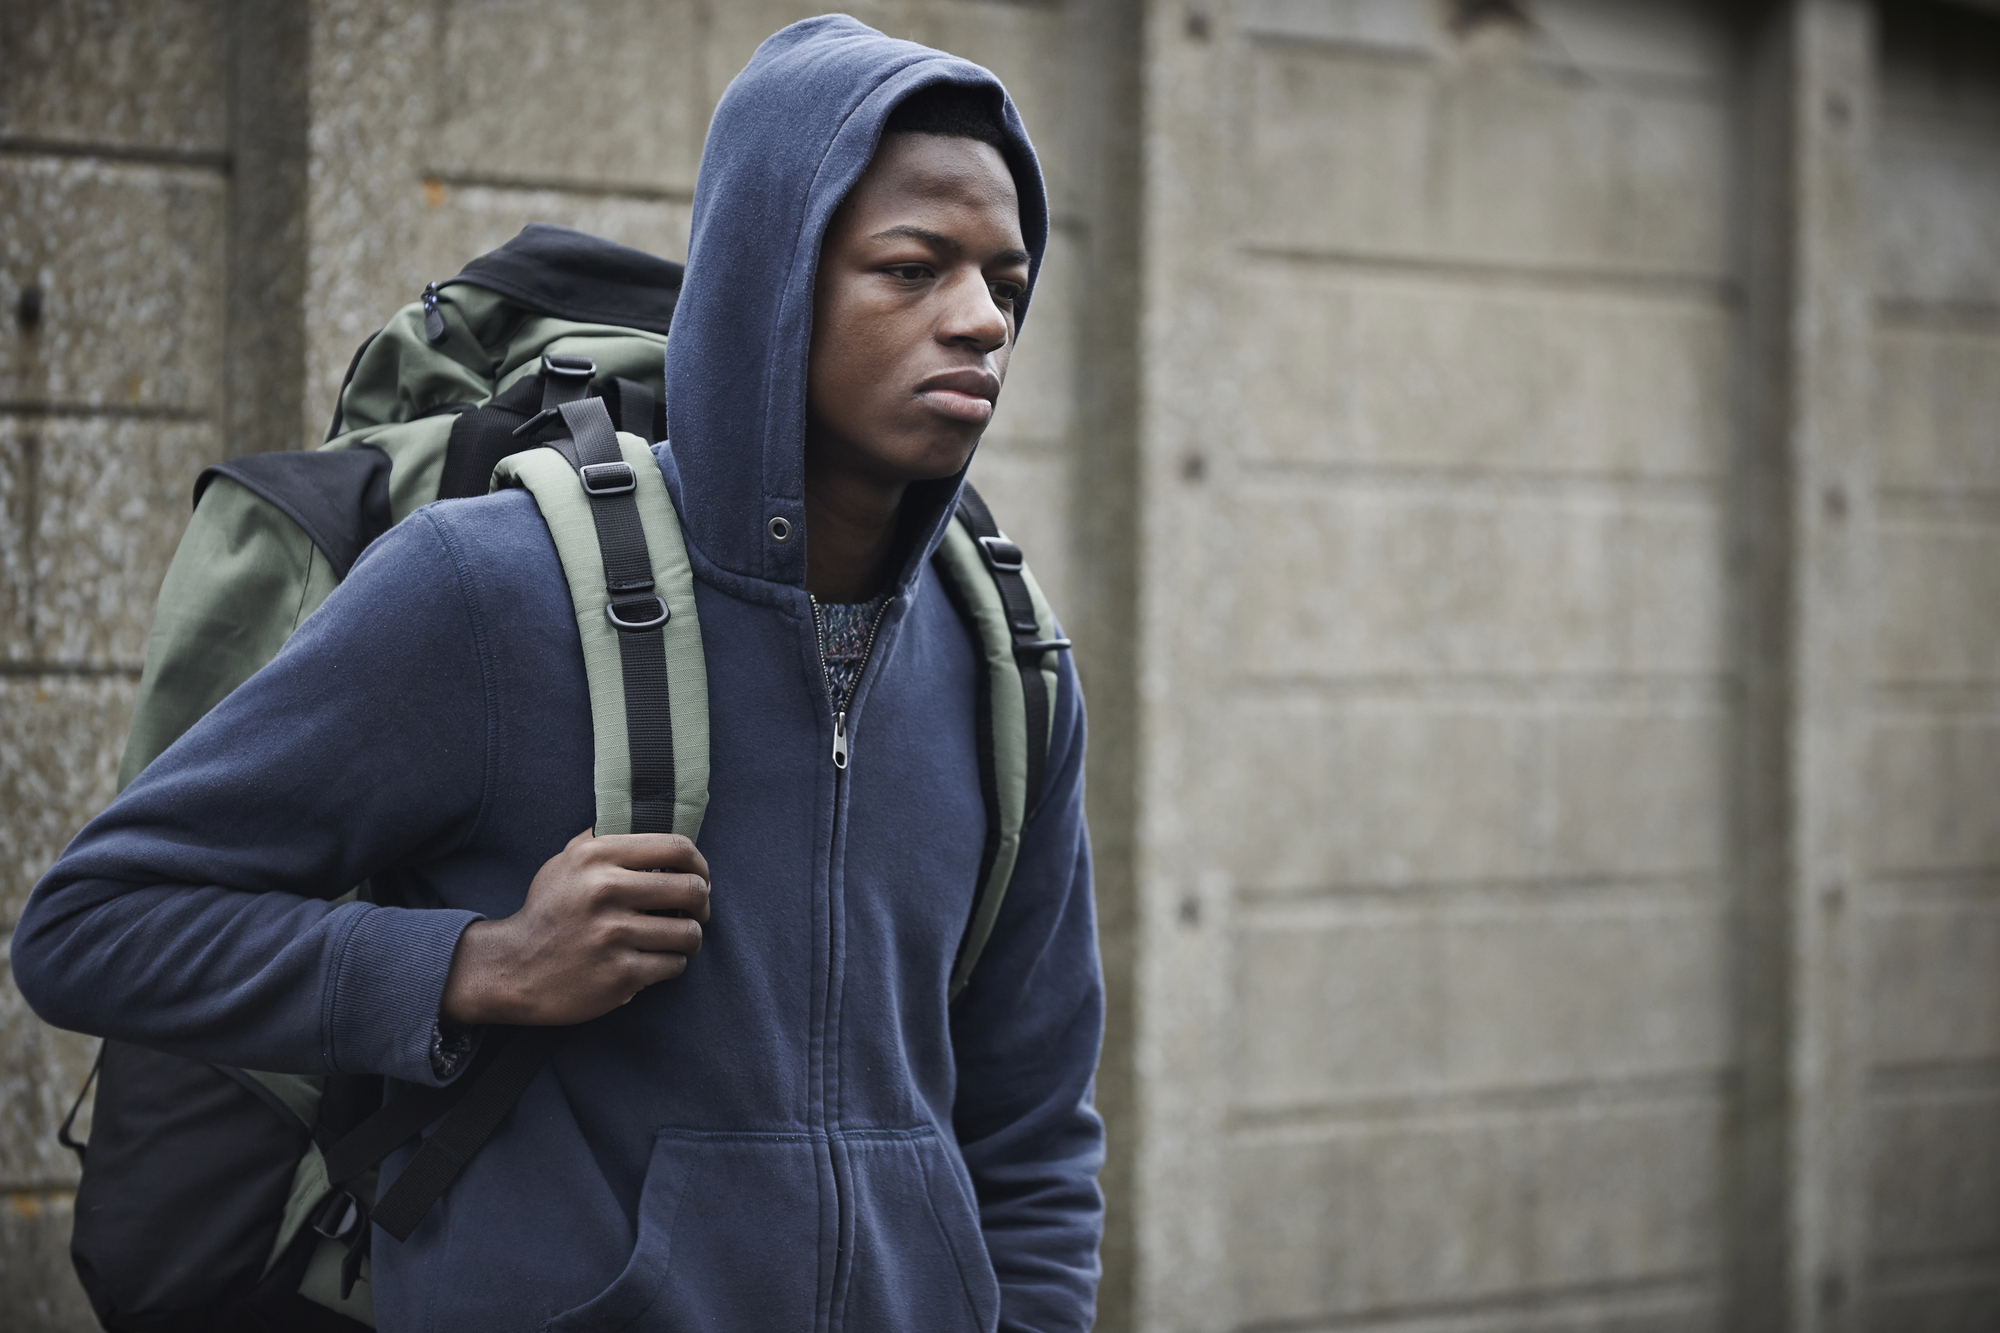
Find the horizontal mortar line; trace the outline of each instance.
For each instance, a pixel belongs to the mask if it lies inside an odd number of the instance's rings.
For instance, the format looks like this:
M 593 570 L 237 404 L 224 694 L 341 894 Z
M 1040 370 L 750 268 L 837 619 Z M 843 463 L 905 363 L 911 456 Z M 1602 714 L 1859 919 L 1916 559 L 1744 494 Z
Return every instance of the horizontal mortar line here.
M 25 661 L 0 661 L 0 678 L 22 678 L 42 676 L 64 676 L 76 678 L 109 678 L 120 677 L 137 680 L 143 668 L 133 666 L 98 664 Z
M 1930 300 L 1908 297 L 1878 297 L 1874 308 L 1878 325 L 1917 331 L 1952 331 L 1982 334 L 2000 334 L 2000 302 L 1953 300 Z
M 1867 1088 L 1871 1095 L 1885 1101 L 1909 1100 L 1918 1101 L 1972 1097 L 1985 1099 L 2000 1096 L 2000 1056 L 1981 1059 L 1942 1059 L 1898 1062 L 1880 1061 L 1868 1069 Z
M 2000 492 L 1893 486 L 1878 489 L 1878 516 L 1885 526 L 1903 527 L 1993 527 L 1993 536 L 2000 536 Z
M 1926 905 L 1930 903 L 1951 904 L 1961 900 L 1978 901 L 2000 894 L 2000 867 L 1964 869 L 1872 869 L 1862 882 L 1864 891 L 1871 897 L 1883 900 L 1882 906 Z
M 482 188 L 526 192 L 530 191 L 559 193 L 583 196 L 624 198 L 641 201 L 692 204 L 693 189 L 671 186 L 652 186 L 629 182 L 583 181 L 574 179 L 490 173 L 431 171 L 423 173 L 423 179 L 454 188 Z
M 0 415 L 39 417 L 105 418 L 203 423 L 211 419 L 207 412 L 198 409 L 137 405 L 37 402 L 33 401 L 0 399 Z
M 1436 1122 L 1472 1119 L 1503 1119 L 1703 1101 L 1718 1101 L 1728 1093 L 1734 1079 L 1728 1069 L 1610 1077 L 1556 1084 L 1476 1089 L 1438 1089 L 1337 1102 L 1305 1103 L 1270 1109 L 1232 1109 L 1224 1118 L 1224 1131 L 1240 1139 L 1329 1135 L 1379 1127 L 1433 1127 Z
M 1535 672 L 1503 673 L 1406 672 L 1345 675 L 1241 672 L 1228 681 L 1228 696 L 1247 702 L 1367 703 L 1499 703 L 1544 706 L 1653 707 L 1710 712 L 1727 707 L 1735 691 L 1735 678 L 1727 673 L 1569 673 Z
M 1594 906 L 1610 895 L 1670 892 L 1675 899 L 1659 899 L 1659 906 L 1721 906 L 1729 883 L 1722 869 L 1637 874 L 1602 874 L 1496 877 L 1473 880 L 1351 881 L 1299 889 L 1250 886 L 1237 888 L 1234 899 L 1243 907 L 1237 922 L 1267 915 L 1282 916 L 1291 908 L 1317 909 L 1353 907 L 1372 916 L 1386 909 L 1406 906 L 1413 912 L 1426 914 L 1461 907 L 1477 911 L 1496 906 L 1547 907 L 1549 899 L 1574 898 L 1582 906 Z M 1439 899 L 1463 901 L 1439 904 Z
M 1440 62 L 1434 49 L 1428 45 L 1395 44 L 1260 26 L 1239 21 L 1238 29 L 1253 48 L 1267 48 L 1282 54 L 1302 53 L 1325 57 L 1341 57 L 1360 63 L 1400 66 L 1437 67 Z
M 1893 1294 L 1913 1294 L 1926 1292 L 2000 1287 L 2000 1247 L 1984 1246 L 1917 1254 L 1893 1254 L 1872 1256 L 1869 1265 L 1870 1280 L 1878 1289 Z
M 1933 720 L 1978 721 L 1982 719 L 2000 722 L 2000 683 L 1974 682 L 1889 680 L 1872 682 L 1869 687 L 1872 706 L 1886 720 L 1915 717 Z
M 112 162 L 180 167 L 228 174 L 232 168 L 232 158 L 228 152 L 85 142 L 27 137 L 0 136 L 0 154 L 92 159 Z
M 1409 488 L 1455 495 L 1474 491 L 1543 500 L 1551 498 L 1589 498 L 1625 502 L 1652 497 L 1721 505 L 1726 499 L 1727 481 L 1721 476 L 1664 476 L 1612 471 L 1582 472 L 1553 469 L 1509 468 L 1443 462 L 1428 466 L 1360 460 L 1262 457 L 1240 459 L 1235 468 L 1250 481 L 1358 483 Z
M 1488 285 L 1537 290 L 1558 289 L 1579 292 L 1690 300 L 1732 307 L 1740 298 L 1740 284 L 1723 275 L 1651 270 L 1484 260 L 1450 256 L 1393 254 L 1323 246 L 1302 246 L 1246 241 L 1238 247 L 1247 258 L 1293 264 L 1450 281 L 1477 281 Z
M 1235 1333 L 1349 1333 L 1356 1330 L 1378 1330 L 1382 1333 L 1394 1333 L 1395 1326 L 1449 1319 L 1472 1320 L 1585 1311 L 1608 1304 L 1639 1302 L 1656 1305 L 1665 1300 L 1715 1300 L 1718 1295 L 1716 1275 L 1707 1269 L 1648 1276 L 1493 1292 L 1454 1300 L 1386 1305 L 1351 1312 L 1250 1321 L 1235 1326 Z

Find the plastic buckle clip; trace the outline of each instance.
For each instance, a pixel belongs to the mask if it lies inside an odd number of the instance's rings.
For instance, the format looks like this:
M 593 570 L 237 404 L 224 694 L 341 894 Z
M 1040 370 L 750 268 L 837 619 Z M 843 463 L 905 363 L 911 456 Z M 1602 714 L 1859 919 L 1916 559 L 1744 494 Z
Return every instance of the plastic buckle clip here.
M 593 497 L 608 496 L 633 492 L 636 487 L 636 477 L 632 468 L 625 462 L 608 462 L 583 465 L 579 470 L 584 492 Z
M 544 353 L 541 359 L 543 374 L 569 378 L 579 378 L 587 380 L 596 375 L 595 361 L 587 357 Z
M 1004 537 L 986 536 L 977 539 L 987 564 L 997 572 L 1019 573 L 1024 567 L 1024 557 L 1020 547 Z
M 321 1236 L 336 1240 L 344 1240 L 353 1234 L 361 1224 L 362 1216 L 360 1204 L 349 1192 L 336 1189 L 315 1212 L 311 1221 L 312 1229 Z
M 606 605 L 605 612 L 611 624 L 621 631 L 630 632 L 641 632 L 661 627 L 670 619 L 671 612 L 664 599 L 655 595 L 647 599 L 658 607 L 658 615 L 643 621 L 626 620 L 619 613 L 619 603 L 613 602 Z

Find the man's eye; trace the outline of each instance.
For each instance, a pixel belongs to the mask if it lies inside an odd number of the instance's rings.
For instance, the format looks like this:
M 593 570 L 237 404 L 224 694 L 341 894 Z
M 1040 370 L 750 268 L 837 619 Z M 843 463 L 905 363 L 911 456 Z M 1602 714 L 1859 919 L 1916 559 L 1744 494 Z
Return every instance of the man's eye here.
M 891 275 L 901 280 L 914 282 L 923 280 L 930 275 L 927 266 L 913 264 L 892 266 L 886 270 Z
M 1017 301 L 1023 293 L 1023 288 L 1018 285 L 1010 283 L 995 283 L 990 285 L 990 289 L 995 300 L 1002 304 L 1010 305 Z

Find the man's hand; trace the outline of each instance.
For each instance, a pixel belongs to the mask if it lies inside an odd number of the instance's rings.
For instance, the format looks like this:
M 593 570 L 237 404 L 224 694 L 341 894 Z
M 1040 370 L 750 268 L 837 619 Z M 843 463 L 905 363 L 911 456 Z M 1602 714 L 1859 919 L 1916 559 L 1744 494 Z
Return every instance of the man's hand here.
M 702 942 L 702 924 L 709 920 L 708 866 L 689 839 L 668 833 L 594 837 L 587 829 L 539 869 L 521 909 L 509 918 L 474 922 L 461 936 L 447 979 L 441 1006 L 442 1019 L 457 1024 L 570 1025 L 587 1021 L 623 1004 L 649 985 L 680 976 Z M 671 910 L 686 916 L 648 915 Z

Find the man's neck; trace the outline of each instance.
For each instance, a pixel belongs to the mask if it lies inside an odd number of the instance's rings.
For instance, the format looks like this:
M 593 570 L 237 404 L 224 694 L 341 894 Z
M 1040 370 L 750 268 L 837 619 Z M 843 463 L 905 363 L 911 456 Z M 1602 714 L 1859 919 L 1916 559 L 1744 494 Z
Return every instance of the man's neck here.
M 889 566 L 894 557 L 900 505 L 908 483 L 887 482 L 855 473 L 812 468 L 809 462 L 806 478 L 807 590 L 824 602 L 847 603 L 866 601 L 877 593 L 893 574 Z

